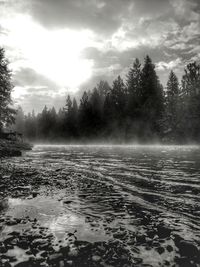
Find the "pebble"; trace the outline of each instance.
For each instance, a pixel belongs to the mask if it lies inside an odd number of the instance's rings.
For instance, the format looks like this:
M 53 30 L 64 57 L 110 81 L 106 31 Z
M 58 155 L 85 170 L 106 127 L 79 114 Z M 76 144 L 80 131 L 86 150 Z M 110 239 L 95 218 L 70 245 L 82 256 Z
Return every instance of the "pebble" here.
M 173 247 L 171 245 L 167 245 L 166 249 L 167 249 L 168 252 L 172 252 L 173 251 Z
M 53 262 L 51 263 L 56 262 L 57 262 L 64 257 L 63 256 L 61 253 L 55 253 L 57 254 L 53 254 L 49 256 L 48 261 L 49 262 Z
M 74 248 L 70 249 L 70 251 L 68 252 L 68 256 L 73 257 L 77 257 L 78 253 L 78 250 L 75 248 Z
M 34 192 L 36 191 L 32 192 L 32 196 L 33 198 L 37 197 L 38 193 L 39 192 Z
M 63 260 L 59 262 L 59 267 L 64 267 L 65 265 Z
M 73 261 L 72 260 L 68 260 L 67 262 L 66 260 L 67 266 L 72 266 L 73 265 Z
M 156 250 L 159 254 L 163 254 L 165 251 L 165 249 L 164 248 L 160 246 L 161 247 L 156 248 Z
M 139 243 L 145 243 L 146 241 L 146 236 L 142 234 L 138 234 L 137 236 L 136 234 L 136 241 Z
M 101 257 L 97 255 L 93 255 L 92 258 L 93 261 L 95 262 L 99 262 L 101 259 Z

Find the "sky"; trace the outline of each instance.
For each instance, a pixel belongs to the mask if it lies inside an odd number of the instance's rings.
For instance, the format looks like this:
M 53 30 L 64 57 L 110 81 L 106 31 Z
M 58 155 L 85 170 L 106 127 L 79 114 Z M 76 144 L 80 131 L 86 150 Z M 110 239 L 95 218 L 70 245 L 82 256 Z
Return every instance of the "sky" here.
M 12 97 L 15 105 L 21 105 L 25 112 L 35 111 L 40 112 L 46 104 L 50 108 L 53 104 L 57 109 L 64 105 L 67 93 L 78 97 L 85 90 L 92 89 L 101 80 L 107 80 L 110 84 L 120 74 L 124 79 L 135 58 L 139 58 L 142 63 L 146 54 L 152 58 L 161 81 L 165 87 L 169 73 L 172 68 L 180 79 L 185 65 L 192 61 L 199 61 L 200 57 L 200 0 L 55 0 L 0 0 L 0 47 L 4 47 L 13 75 L 13 82 L 14 86 Z

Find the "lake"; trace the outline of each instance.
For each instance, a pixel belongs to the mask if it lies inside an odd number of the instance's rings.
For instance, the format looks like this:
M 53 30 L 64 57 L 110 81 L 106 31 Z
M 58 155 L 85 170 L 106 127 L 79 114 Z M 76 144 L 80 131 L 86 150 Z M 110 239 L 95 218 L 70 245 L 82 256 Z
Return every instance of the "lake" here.
M 35 145 L 32 151 L 28 152 L 21 157 L 2 160 L 0 170 L 1 175 L 0 196 L 0 262 L 6 266 L 150 266 L 200 266 L 200 148 L 196 146 L 161 146 L 157 145 L 147 146 L 134 145 L 130 146 L 94 145 Z

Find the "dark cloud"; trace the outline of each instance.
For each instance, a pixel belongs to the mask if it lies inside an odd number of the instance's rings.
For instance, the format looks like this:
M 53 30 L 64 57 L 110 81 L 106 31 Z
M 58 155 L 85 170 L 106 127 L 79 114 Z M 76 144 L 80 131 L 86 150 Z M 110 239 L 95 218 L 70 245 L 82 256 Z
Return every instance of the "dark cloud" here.
M 57 88 L 58 86 L 57 84 L 50 80 L 46 77 L 41 74 L 30 68 L 22 68 L 20 69 L 14 73 L 13 78 L 13 83 L 17 86 L 23 87 L 27 86 L 38 87 L 47 87 L 50 89 Z
M 132 1 L 130 0 L 111 0 L 107 1 L 87 0 L 56 0 L 58 1 L 52 0 L 32 0 L 29 7 L 33 16 L 46 27 L 55 28 L 62 28 L 66 27 L 80 29 L 90 29 L 104 33 L 110 33 L 115 31 L 121 24 L 121 19 L 129 13 L 129 7 Z
M 140 47 L 127 49 L 126 51 L 119 51 L 115 49 L 107 51 L 102 51 L 95 48 L 88 48 L 83 52 L 84 56 L 90 59 L 93 59 L 96 63 L 94 66 L 94 70 L 96 70 L 96 78 L 98 81 L 98 69 L 101 78 L 111 80 L 110 75 L 113 80 L 118 74 L 124 73 L 124 69 L 125 70 L 131 66 L 135 58 L 139 58 L 142 64 L 144 59 L 147 54 L 151 56 L 152 60 L 156 63 L 160 61 L 160 60 L 168 62 L 174 59 L 174 55 L 168 54 L 169 51 L 162 46 L 158 47 L 152 47 L 145 45 L 141 45 Z M 113 71 L 111 76 L 110 73 L 116 66 L 118 66 L 116 73 Z M 101 69 L 104 73 L 102 75 Z
M 55 106 L 58 109 L 64 105 L 67 93 L 68 93 L 66 88 L 66 93 L 60 93 L 60 87 L 56 84 L 44 76 L 29 68 L 22 68 L 18 71 L 14 73 L 13 82 L 18 90 L 21 91 L 20 96 L 16 96 L 14 101 L 15 105 L 22 105 L 25 112 L 28 112 L 34 109 L 36 112 L 40 112 L 46 104 L 49 107 Z M 14 91 L 15 95 L 16 88 Z
M 153 18 L 158 17 L 162 14 L 168 13 L 171 9 L 170 1 L 168 0 L 148 0 L 150 1 L 142 0 L 136 0 L 132 1 L 134 4 L 132 10 L 134 14 L 135 15 L 149 18 Z
M 42 0 L 29 0 L 29 7 L 28 11 L 32 13 L 33 17 L 44 25 L 46 27 L 57 28 L 69 27 L 81 29 L 87 28 L 104 33 L 112 33 L 121 26 L 123 22 L 128 21 L 134 23 L 141 19 L 147 22 L 152 19 L 158 18 L 161 20 L 165 20 L 170 17 L 182 23 L 184 21 L 196 19 L 194 15 L 200 8 L 200 4 L 199 0 L 75 0 Z

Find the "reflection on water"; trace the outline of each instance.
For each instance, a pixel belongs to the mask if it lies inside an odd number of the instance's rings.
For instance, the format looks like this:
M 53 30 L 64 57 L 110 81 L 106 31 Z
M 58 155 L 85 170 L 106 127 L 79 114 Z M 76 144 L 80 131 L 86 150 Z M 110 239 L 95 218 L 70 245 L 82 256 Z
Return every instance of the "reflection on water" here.
M 28 152 L 25 157 L 12 159 L 13 163 L 19 168 L 32 168 L 37 170 L 36 174 L 38 185 L 38 196 L 25 198 L 8 198 L 1 204 L 0 209 L 8 216 L 16 218 L 29 218 L 30 222 L 36 218 L 37 223 L 48 229 L 54 236 L 59 243 L 64 242 L 65 233 L 70 233 L 78 240 L 93 242 L 102 241 L 108 241 L 114 239 L 121 240 L 132 253 L 140 254 L 144 263 L 158 266 L 166 260 L 173 262 L 177 249 L 170 251 L 166 248 L 173 247 L 178 235 L 198 246 L 200 237 L 200 148 L 196 146 L 83 146 L 76 146 L 35 146 L 33 151 Z M 24 228 L 30 228 L 29 223 L 25 225 L 16 224 L 12 226 L 4 226 L 1 235 Z M 133 240 L 139 248 L 140 252 L 135 252 L 132 246 Z
M 6 201 L 7 203 L 7 209 L 6 216 L 11 216 L 15 218 L 29 218 L 29 220 L 37 219 L 37 222 L 44 227 L 48 228 L 57 238 L 62 238 L 64 233 L 68 232 L 72 233 L 76 233 L 78 239 L 91 242 L 98 241 L 107 240 L 106 236 L 104 232 L 99 225 L 98 229 L 92 230 L 90 223 L 84 216 L 79 213 L 73 212 L 64 205 L 62 201 L 58 201 L 56 195 L 54 198 L 45 196 L 39 196 L 39 197 L 31 199 L 8 198 Z M 11 232 L 30 227 L 28 224 L 22 227 L 20 224 L 5 227 L 1 234 L 3 235 Z

